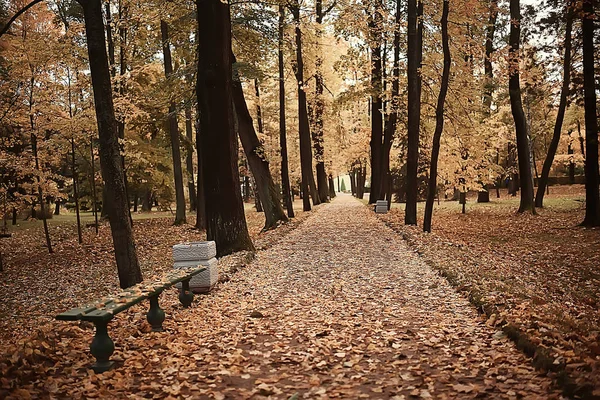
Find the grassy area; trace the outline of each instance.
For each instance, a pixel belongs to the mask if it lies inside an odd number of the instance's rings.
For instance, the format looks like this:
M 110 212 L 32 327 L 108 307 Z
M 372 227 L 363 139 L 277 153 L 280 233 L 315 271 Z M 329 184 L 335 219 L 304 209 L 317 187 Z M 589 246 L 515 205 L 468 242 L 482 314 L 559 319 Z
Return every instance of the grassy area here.
M 72 211 L 61 209 L 61 214 L 53 216 L 48 222 L 50 226 L 76 225 L 76 213 Z M 30 219 L 28 220 L 18 219 L 17 225 L 12 225 L 10 220 L 7 220 L 7 224 L 8 232 L 12 232 L 22 230 L 33 228 L 42 228 L 44 222 L 40 219 Z M 149 212 L 140 212 L 132 213 L 132 220 L 137 221 L 151 219 L 163 219 L 174 218 L 174 212 L 166 211 L 153 211 Z M 82 225 L 94 223 L 95 219 L 92 212 L 80 212 L 80 218 Z M 246 213 L 255 212 L 255 208 L 253 203 L 244 203 L 244 208 Z M 187 215 L 188 223 L 193 223 L 196 218 L 196 212 L 187 211 Z M 294 209 L 299 211 L 302 210 L 302 201 L 297 199 L 294 203 Z

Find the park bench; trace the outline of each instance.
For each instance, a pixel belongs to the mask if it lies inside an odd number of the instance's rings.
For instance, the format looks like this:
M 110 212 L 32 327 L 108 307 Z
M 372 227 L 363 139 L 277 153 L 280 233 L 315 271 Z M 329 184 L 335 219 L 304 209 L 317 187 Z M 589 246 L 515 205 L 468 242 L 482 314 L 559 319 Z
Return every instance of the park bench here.
M 115 315 L 130 308 L 130 307 L 149 298 L 150 304 L 147 319 L 154 332 L 162 331 L 162 324 L 165 318 L 165 313 L 159 306 L 158 301 L 159 295 L 166 289 L 180 282 L 182 286 L 179 295 L 179 300 L 184 307 L 189 307 L 192 303 L 194 296 L 189 287 L 190 279 L 204 271 L 208 268 L 199 265 L 186 268 L 177 269 L 168 273 L 160 280 L 147 283 L 143 282 L 127 289 L 113 296 L 109 296 L 96 301 L 89 305 L 69 310 L 57 315 L 55 319 L 66 321 L 87 321 L 95 324 L 95 334 L 90 347 L 92 355 L 96 358 L 96 362 L 91 367 L 97 373 L 101 373 L 110 369 L 115 363 L 109 360 L 114 350 L 114 343 L 108 334 L 108 324 Z

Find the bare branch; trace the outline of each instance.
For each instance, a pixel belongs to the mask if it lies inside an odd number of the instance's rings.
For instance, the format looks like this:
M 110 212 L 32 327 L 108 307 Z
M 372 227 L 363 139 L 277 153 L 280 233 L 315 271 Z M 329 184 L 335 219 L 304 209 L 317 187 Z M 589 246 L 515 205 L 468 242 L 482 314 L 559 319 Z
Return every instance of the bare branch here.
M 4 35 L 8 30 L 12 24 L 18 18 L 32 7 L 37 4 L 43 1 L 44 0 L 33 0 L 33 1 L 21 9 L 4 25 L 0 31 L 0 37 Z

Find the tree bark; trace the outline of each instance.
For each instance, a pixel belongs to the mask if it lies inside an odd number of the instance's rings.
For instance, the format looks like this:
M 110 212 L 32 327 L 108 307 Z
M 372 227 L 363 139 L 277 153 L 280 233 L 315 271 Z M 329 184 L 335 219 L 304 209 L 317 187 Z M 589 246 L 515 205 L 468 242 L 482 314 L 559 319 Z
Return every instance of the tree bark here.
M 281 175 L 283 196 L 286 206 L 288 218 L 294 218 L 294 213 L 290 187 L 288 163 L 286 128 L 286 116 L 285 109 L 286 105 L 285 92 L 284 59 L 284 31 L 285 9 L 283 5 L 279 5 L 278 38 L 278 61 L 279 83 L 279 112 L 280 138 L 281 168 Z
M 78 177 L 76 165 L 75 150 L 75 143 L 74 138 L 71 138 L 71 148 L 72 160 L 71 167 L 72 165 L 73 185 L 73 192 L 75 204 L 76 216 L 77 226 L 78 240 L 79 244 L 83 244 L 81 225 L 79 205 Z
M 298 110 L 300 149 L 301 173 L 302 178 L 301 184 L 303 195 L 303 211 L 310 211 L 311 207 L 308 195 L 310 189 L 310 194 L 313 200 L 313 205 L 317 205 L 321 203 L 320 197 L 315 182 L 312 164 L 312 152 L 310 128 L 308 118 L 306 92 L 305 91 L 304 73 L 302 53 L 302 33 L 300 27 L 300 8 L 298 0 L 295 0 L 290 7 L 295 23 L 296 63 L 295 70 L 298 89 Z
M 530 211 L 535 214 L 533 181 L 531 169 L 529 140 L 526 121 L 523 109 L 521 97 L 519 66 L 520 54 L 519 56 L 521 23 L 520 0 L 510 0 L 510 13 L 511 17 L 509 43 L 509 67 L 510 71 L 509 86 L 509 93 L 512 113 L 515 124 L 520 184 L 521 189 L 519 213 Z
M 493 78 L 493 68 L 491 58 L 494 51 L 493 42 L 495 31 L 498 12 L 498 0 L 490 0 L 489 18 L 486 33 L 484 69 L 485 80 L 484 87 L 483 103 L 484 107 L 484 116 L 490 116 L 491 110 L 494 87 Z
M 117 129 L 117 122 L 115 117 L 108 60 L 106 50 L 101 4 L 101 0 L 78 0 L 84 10 L 86 34 L 95 106 L 99 135 L 101 170 L 107 193 L 107 207 L 119 276 L 120 286 L 125 288 L 141 282 L 142 276 L 139 266 L 134 241 L 124 180 Z
M 271 175 L 268 161 L 266 157 L 265 150 L 254 129 L 253 122 L 246 103 L 241 82 L 236 74 L 234 77 L 232 85 L 232 92 L 235 111 L 237 115 L 238 125 L 238 134 L 253 175 L 255 182 L 255 196 L 260 199 L 260 203 L 265 215 L 265 223 L 263 231 L 277 227 L 277 224 L 281 221 L 288 221 L 281 204 L 279 194 Z M 231 59 L 235 63 L 235 55 Z
M 336 196 L 334 179 L 330 173 L 328 177 L 329 189 L 329 195 L 331 199 L 335 198 Z
M 231 27 L 229 5 L 218 0 L 196 0 L 198 32 L 198 67 L 196 93 L 198 100 L 198 107 L 200 139 L 200 146 L 202 153 L 202 167 L 201 172 L 204 190 L 207 227 L 207 239 L 216 241 L 218 257 L 238 251 L 245 250 L 255 251 L 247 229 L 239 182 L 238 155 L 233 106 L 232 90 Z
M 372 204 L 381 198 L 380 188 L 381 190 L 382 158 L 383 146 L 382 142 L 383 138 L 383 116 L 382 114 L 383 104 L 381 96 L 382 90 L 382 71 L 381 44 L 382 40 L 381 35 L 382 16 L 378 5 L 375 5 L 375 9 L 368 22 L 370 39 L 371 55 L 371 136 L 370 144 L 371 152 L 371 187 L 369 197 L 369 203 Z
M 400 58 L 400 37 L 401 15 L 401 2 L 397 0 L 396 5 L 395 27 L 393 40 L 394 56 L 392 76 L 391 108 L 389 117 L 386 121 L 385 125 L 382 151 L 380 169 L 381 167 L 381 180 L 379 197 L 383 198 L 385 196 L 388 201 L 388 210 L 391 203 L 391 187 L 390 164 L 390 154 L 397 126 L 398 113 L 400 70 L 399 66 Z
M 442 77 L 436 110 L 436 126 L 434 134 L 427 195 L 425 213 L 423 227 L 424 232 L 431 232 L 431 225 L 434 201 L 437 190 L 437 172 L 441 135 L 443 131 L 444 119 L 444 108 L 445 100 L 448 88 L 451 62 L 451 56 L 449 47 L 448 26 L 449 0 L 444 0 L 441 20 L 442 40 L 443 52 L 444 56 Z
M 418 184 L 417 180 L 420 118 L 420 72 L 419 74 L 421 55 L 419 54 L 420 46 L 419 30 L 417 28 L 417 20 L 418 12 L 416 0 L 408 0 L 408 49 L 407 53 L 408 63 L 407 71 L 408 87 L 408 149 L 407 164 L 406 197 L 405 224 L 410 225 L 417 225 L 417 208 Z
M 569 95 L 570 79 L 571 55 L 572 18 L 573 19 L 570 1 L 567 1 L 565 37 L 564 46 L 563 71 L 563 82 L 557 115 L 554 128 L 553 136 L 543 165 L 541 177 L 538 181 L 538 186 L 535 201 L 535 207 L 543 207 L 543 200 L 548 182 L 549 173 L 558 147 L 567 104 L 567 99 Z M 570 143 L 568 148 L 572 151 Z
M 186 104 L 185 110 L 185 114 L 186 122 L 185 120 L 186 137 L 188 144 L 186 154 L 186 165 L 188 180 L 188 189 L 190 201 L 190 211 L 195 211 L 196 207 L 197 199 L 195 182 L 193 164 L 193 158 L 194 150 L 192 126 L 192 115 L 191 106 L 188 104 Z
M 314 118 L 314 127 L 312 135 L 315 153 L 317 183 L 320 200 L 323 202 L 328 202 L 328 185 L 324 157 L 324 101 L 323 97 L 324 81 L 322 69 L 322 62 L 323 64 L 321 43 L 322 33 L 322 23 L 324 15 L 322 4 L 322 0 L 315 0 L 316 10 L 316 38 L 317 44 L 315 66 L 315 91 Z
M 597 115 L 596 92 L 594 70 L 595 63 L 594 42 L 595 19 L 594 0 L 584 0 L 582 10 L 583 14 L 582 18 L 583 64 L 584 86 L 584 98 L 586 153 L 584 169 L 586 181 L 585 185 L 586 189 L 586 214 L 581 226 L 594 227 L 600 226 L 600 206 L 599 183 L 600 185 L 598 154 L 598 126 Z
M 172 157 L 176 199 L 176 213 L 174 225 L 186 224 L 186 208 L 183 184 L 183 174 L 181 162 L 180 143 L 176 103 L 171 99 L 169 109 L 169 113 L 168 117 Z M 170 80 L 173 74 L 172 60 L 170 46 L 170 40 L 167 22 L 162 19 L 160 23 L 161 29 L 162 46 L 164 61 L 164 68 L 166 79 Z

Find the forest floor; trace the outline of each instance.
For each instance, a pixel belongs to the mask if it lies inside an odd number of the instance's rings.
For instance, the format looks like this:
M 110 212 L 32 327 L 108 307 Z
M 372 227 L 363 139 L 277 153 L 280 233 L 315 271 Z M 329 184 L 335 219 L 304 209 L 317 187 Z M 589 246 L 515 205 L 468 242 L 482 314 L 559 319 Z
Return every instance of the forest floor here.
M 490 203 L 477 204 L 475 197 L 467 199 L 467 214 L 461 214 L 459 202 L 442 201 L 435 207 L 431 234 L 422 233 L 422 214 L 424 206 L 419 205 L 419 227 L 404 226 L 403 205 L 395 204 L 389 214 L 379 215 L 381 220 L 401 234 L 429 265 L 436 269 L 471 300 L 486 316 L 488 325 L 501 328 L 519 343 L 519 347 L 532 356 L 537 367 L 552 371 L 568 393 L 600 397 L 600 230 L 582 228 L 577 225 L 583 220 L 585 192 L 582 185 L 550 187 L 550 195 L 545 196 L 545 209 L 538 209 L 538 216 L 516 214 L 519 198 L 509 197 L 504 190 L 499 200 L 492 191 Z
M 198 298 L 190 309 L 180 308 L 173 290 L 162 295 L 161 304 L 167 314 L 164 332 L 154 334 L 144 320 L 145 307 L 141 305 L 117 316 L 108 329 L 116 343 L 115 358 L 118 368 L 97 376 L 88 369 L 91 358 L 88 348 L 94 331 L 89 325 L 53 321 L 43 326 L 34 337 L 3 348 L 0 366 L 0 396 L 28 397 L 113 398 L 254 398 L 298 399 L 303 398 L 507 398 L 560 398 L 550 379 L 537 371 L 501 330 L 487 324 L 465 297 L 456 292 L 444 278 L 366 207 L 347 195 L 340 195 L 332 203 L 319 207 L 294 229 L 263 250 L 245 268 L 241 268 L 211 294 Z
M 116 292 L 119 286 L 109 223 L 101 223 L 97 237 L 93 228 L 83 228 L 83 244 L 78 245 L 75 214 L 64 213 L 49 220 L 50 232 L 54 253 L 49 255 L 45 243 L 41 220 L 20 221 L 17 227 L 9 226 L 12 237 L 0 239 L 0 251 L 2 255 L 4 272 L 0 272 L 0 341 L 4 344 L 13 343 L 32 334 L 40 325 L 53 320 L 55 314 Z M 205 240 L 205 233 L 194 229 L 195 213 L 187 214 L 188 225 L 172 226 L 174 216 L 166 212 L 133 213 L 135 239 L 142 272 L 145 277 L 159 275 L 172 268 L 172 246 L 180 242 Z M 296 218 L 275 230 L 260 233 L 264 223 L 264 214 L 255 212 L 253 205 L 245 204 L 248 229 L 257 249 L 266 248 L 296 226 L 310 214 L 302 212 L 302 200 L 294 202 Z M 247 254 L 236 254 L 221 260 L 220 265 L 221 279 L 226 280 L 229 276 L 229 270 L 247 262 Z M 82 225 L 93 222 L 92 213 L 82 213 Z

